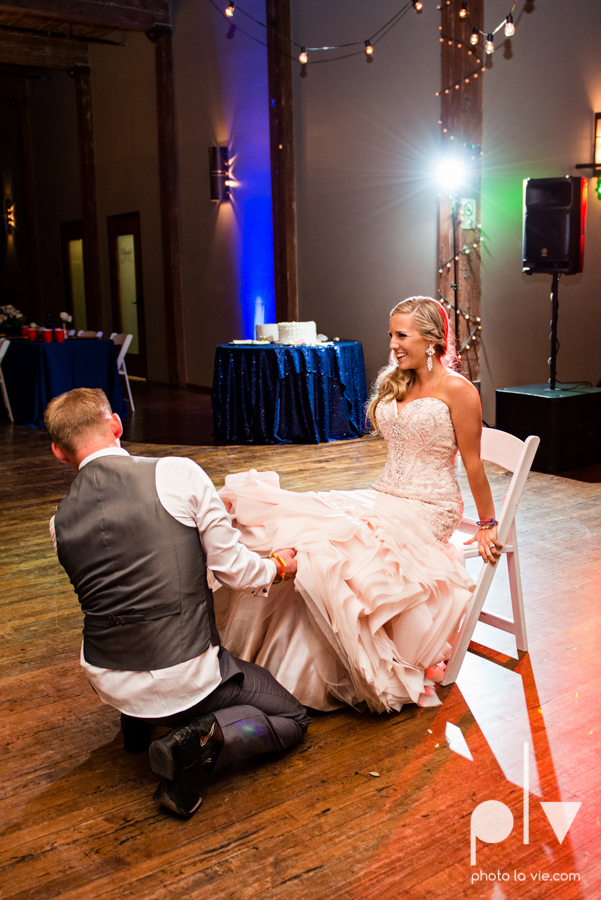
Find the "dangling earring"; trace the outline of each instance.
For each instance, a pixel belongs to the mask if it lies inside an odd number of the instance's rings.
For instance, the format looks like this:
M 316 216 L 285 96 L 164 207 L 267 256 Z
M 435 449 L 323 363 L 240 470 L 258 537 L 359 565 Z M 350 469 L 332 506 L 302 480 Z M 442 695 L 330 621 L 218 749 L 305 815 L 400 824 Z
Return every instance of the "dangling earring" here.
M 433 368 L 432 356 L 436 353 L 432 343 L 426 351 L 428 357 L 427 362 L 427 367 L 429 372 L 431 372 Z

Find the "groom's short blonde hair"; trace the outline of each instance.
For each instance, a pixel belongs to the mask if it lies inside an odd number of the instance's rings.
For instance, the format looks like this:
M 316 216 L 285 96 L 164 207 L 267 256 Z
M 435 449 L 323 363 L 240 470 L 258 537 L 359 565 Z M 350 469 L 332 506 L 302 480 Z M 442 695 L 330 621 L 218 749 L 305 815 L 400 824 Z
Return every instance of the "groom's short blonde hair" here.
M 104 426 L 104 422 L 112 416 L 111 405 L 102 389 L 77 388 L 52 399 L 45 410 L 44 421 L 53 442 L 69 453 L 74 453 L 82 442 L 82 438 L 87 437 L 90 433 L 101 432 Z

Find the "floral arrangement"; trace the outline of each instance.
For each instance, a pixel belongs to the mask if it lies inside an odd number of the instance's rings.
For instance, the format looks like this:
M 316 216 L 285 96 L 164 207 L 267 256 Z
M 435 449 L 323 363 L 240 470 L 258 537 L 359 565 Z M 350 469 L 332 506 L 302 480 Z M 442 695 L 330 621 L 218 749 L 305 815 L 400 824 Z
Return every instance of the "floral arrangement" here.
M 68 323 L 72 323 L 72 316 L 66 312 L 65 313 L 64 311 L 60 313 L 60 318 L 63 322 L 63 326 L 66 330 Z
M 9 334 L 20 334 L 22 326 L 27 324 L 25 316 L 17 309 L 12 304 L 0 306 L 0 331 Z

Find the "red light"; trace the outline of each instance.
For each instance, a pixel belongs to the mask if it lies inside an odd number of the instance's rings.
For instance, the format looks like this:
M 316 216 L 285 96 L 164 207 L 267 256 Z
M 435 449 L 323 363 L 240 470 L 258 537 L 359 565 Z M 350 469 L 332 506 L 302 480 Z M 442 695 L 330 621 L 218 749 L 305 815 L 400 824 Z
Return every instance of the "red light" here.
M 580 271 L 583 271 L 584 250 L 587 209 L 588 185 L 588 180 L 585 178 L 581 178 L 581 207 L 580 214 L 581 218 L 580 239 Z

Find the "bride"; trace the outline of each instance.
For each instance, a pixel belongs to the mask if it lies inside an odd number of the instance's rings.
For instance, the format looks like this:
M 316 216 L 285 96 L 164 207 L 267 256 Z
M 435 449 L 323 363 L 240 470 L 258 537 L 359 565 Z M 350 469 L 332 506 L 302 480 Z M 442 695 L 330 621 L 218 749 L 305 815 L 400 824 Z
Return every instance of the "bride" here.
M 370 490 L 297 493 L 280 489 L 277 473 L 248 472 L 228 476 L 220 494 L 248 548 L 266 556 L 275 547 L 295 547 L 298 568 L 295 581 L 283 581 L 262 597 L 221 587 L 215 593 L 215 609 L 222 642 L 233 655 L 262 665 L 306 706 L 321 710 L 366 704 L 373 711 L 400 710 L 405 702 L 437 705 L 433 682 L 440 681 L 453 634 L 475 587 L 448 540 L 462 516 L 463 504 L 453 468 L 459 449 L 480 518 L 480 530 L 468 543 L 477 542 L 483 561 L 494 565 L 499 555 L 493 499 L 480 458 L 481 414 L 478 392 L 453 366 L 455 353 L 446 313 L 436 300 L 416 296 L 395 306 L 390 319 L 391 362 L 377 380 L 367 412 L 374 428 L 387 441 L 387 465 Z

